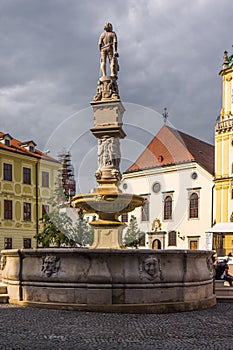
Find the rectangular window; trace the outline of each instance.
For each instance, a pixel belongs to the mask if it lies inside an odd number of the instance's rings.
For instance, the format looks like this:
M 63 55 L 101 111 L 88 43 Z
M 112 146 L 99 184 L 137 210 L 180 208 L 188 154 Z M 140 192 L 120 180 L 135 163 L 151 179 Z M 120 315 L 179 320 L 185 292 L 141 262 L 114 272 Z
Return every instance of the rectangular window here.
M 11 181 L 12 181 L 12 164 L 10 164 L 4 163 L 4 174 L 3 176 L 4 180 Z
M 23 241 L 23 246 L 26 250 L 27 249 L 31 248 L 31 238 L 24 238 Z
M 31 203 L 24 203 L 24 208 L 23 206 L 24 210 L 23 217 L 24 221 L 31 221 Z
M 176 231 L 171 231 L 169 232 L 168 233 L 168 246 L 176 246 L 177 244 L 177 235 Z
M 141 221 L 149 221 L 149 201 L 150 200 L 146 199 L 145 203 L 141 209 Z
M 124 222 L 128 222 L 128 213 L 123 213 L 121 216 L 121 221 Z
M 144 232 L 140 232 L 139 241 L 139 246 L 141 247 L 145 247 L 146 243 L 146 238 L 145 240 L 146 237 Z
M 12 249 L 12 238 L 6 237 L 8 238 L 4 238 L 4 249 Z
M 10 140 L 9 139 L 5 139 L 5 145 L 9 147 L 10 147 Z
M 12 220 L 12 200 L 4 200 L 4 219 L 8 220 Z
M 31 169 L 26 167 L 23 167 L 23 183 L 26 184 L 31 184 Z
M 48 189 L 49 185 L 49 173 L 44 171 L 42 171 L 42 187 L 47 187 Z

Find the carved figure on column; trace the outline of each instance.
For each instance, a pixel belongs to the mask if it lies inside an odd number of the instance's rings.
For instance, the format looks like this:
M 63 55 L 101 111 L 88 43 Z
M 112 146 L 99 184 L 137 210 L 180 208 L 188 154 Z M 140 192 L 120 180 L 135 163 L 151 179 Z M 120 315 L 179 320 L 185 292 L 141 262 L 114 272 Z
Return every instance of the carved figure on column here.
M 120 100 L 119 93 L 117 82 L 119 68 L 118 59 L 119 55 L 117 51 L 117 38 L 116 34 L 113 30 L 112 24 L 107 22 L 104 26 L 104 32 L 100 35 L 98 44 L 100 52 L 100 64 L 101 76 L 98 82 L 97 90 L 96 94 L 93 99 L 95 101 L 99 101 Z M 107 74 L 107 58 L 109 62 L 110 75 Z
M 110 154 L 111 160 L 110 158 L 111 163 L 115 168 L 119 169 L 120 161 L 121 157 L 120 148 L 120 143 L 119 138 L 117 138 L 111 137 L 110 139 L 109 146 L 110 150 Z
M 101 169 L 104 165 L 104 159 L 103 161 L 104 153 L 104 146 L 103 141 L 105 140 L 101 139 L 98 139 L 98 154 L 97 152 L 98 156 L 98 168 Z
M 100 139 L 98 139 L 98 166 L 99 170 L 105 166 L 112 166 L 115 168 L 119 169 L 120 160 L 121 156 L 120 149 L 120 143 L 119 138 L 109 137 L 110 136 L 105 136 Z
M 104 28 L 105 32 L 103 32 L 100 36 L 98 46 L 99 44 L 100 56 L 100 68 L 102 73 L 102 77 L 107 75 L 106 70 L 106 65 L 107 57 L 109 61 L 111 76 L 113 77 L 117 77 L 117 74 L 119 70 L 119 66 L 117 57 L 119 57 L 117 50 L 117 38 L 116 34 L 113 30 L 112 24 L 108 22 L 104 24 Z

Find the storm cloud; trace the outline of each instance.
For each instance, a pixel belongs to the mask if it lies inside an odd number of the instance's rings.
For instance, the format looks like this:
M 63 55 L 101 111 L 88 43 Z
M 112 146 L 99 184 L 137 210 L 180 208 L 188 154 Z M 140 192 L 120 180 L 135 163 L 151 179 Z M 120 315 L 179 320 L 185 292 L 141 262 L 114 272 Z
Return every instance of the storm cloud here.
M 232 40 L 233 24 L 232 20 L 233 4 L 232 0 L 197 0 L 192 2 L 184 0 L 118 0 L 114 1 L 100 0 L 93 1 L 87 0 L 0 0 L 0 34 L 1 44 L 0 65 L 1 69 L 0 90 L 0 102 L 1 130 L 23 141 L 33 139 L 42 150 L 49 145 L 54 134 L 58 128 L 63 129 L 64 145 L 61 138 L 58 147 L 69 148 L 69 140 L 76 127 L 76 134 L 84 133 L 91 126 L 92 114 L 89 110 L 82 119 L 79 112 L 87 107 L 95 94 L 99 72 L 98 38 L 106 21 L 111 22 L 118 36 L 120 63 L 119 81 L 120 95 L 123 102 L 140 105 L 156 111 L 160 116 L 165 106 L 168 110 L 170 123 L 176 128 L 208 142 L 213 142 L 214 126 L 221 109 L 221 78 L 218 74 L 221 69 L 223 53 L 225 49 L 232 53 Z M 127 116 L 127 122 L 131 125 L 137 124 L 150 129 L 150 125 L 145 126 L 145 120 L 136 114 Z M 95 141 L 92 136 L 87 136 L 79 149 L 94 145 Z M 66 123 L 72 115 L 79 115 L 74 126 Z M 149 143 L 154 131 L 143 137 L 143 145 Z M 83 156 L 80 149 L 79 158 Z

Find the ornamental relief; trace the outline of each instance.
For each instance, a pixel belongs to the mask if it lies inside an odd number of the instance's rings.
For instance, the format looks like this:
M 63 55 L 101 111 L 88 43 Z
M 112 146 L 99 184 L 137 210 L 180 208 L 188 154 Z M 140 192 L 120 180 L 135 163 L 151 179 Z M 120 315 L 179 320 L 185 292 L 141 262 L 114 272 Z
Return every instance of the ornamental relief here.
M 206 260 L 207 267 L 210 272 L 211 277 L 213 277 L 214 273 L 214 269 L 213 262 L 211 257 L 207 257 Z
M 49 277 L 58 272 L 60 267 L 60 259 L 58 256 L 54 255 L 47 255 L 42 258 L 42 266 L 41 270 L 46 277 Z
M 120 160 L 121 156 L 120 149 L 120 143 L 119 138 L 109 137 L 110 136 L 105 136 L 99 139 L 98 140 L 98 170 L 101 170 L 103 167 L 108 166 L 112 166 L 117 169 L 119 169 Z
M 145 281 L 153 282 L 163 280 L 161 269 L 161 266 L 160 259 L 157 258 L 153 256 L 148 256 L 140 260 L 139 265 L 139 275 L 142 280 Z

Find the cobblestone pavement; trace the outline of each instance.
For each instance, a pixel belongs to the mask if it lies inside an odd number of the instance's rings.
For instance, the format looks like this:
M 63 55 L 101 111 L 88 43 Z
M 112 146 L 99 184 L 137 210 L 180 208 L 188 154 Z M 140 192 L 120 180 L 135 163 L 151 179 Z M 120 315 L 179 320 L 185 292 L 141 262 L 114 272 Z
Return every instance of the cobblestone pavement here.
M 188 349 L 228 350 L 233 349 L 233 303 L 218 303 L 216 306 L 207 310 L 181 313 L 161 314 L 115 314 L 54 310 L 23 307 L 8 305 L 0 305 L 0 349 L 41 349 L 45 350 L 49 349 L 64 350 L 68 349 L 89 350 L 124 349 L 131 350 Z

